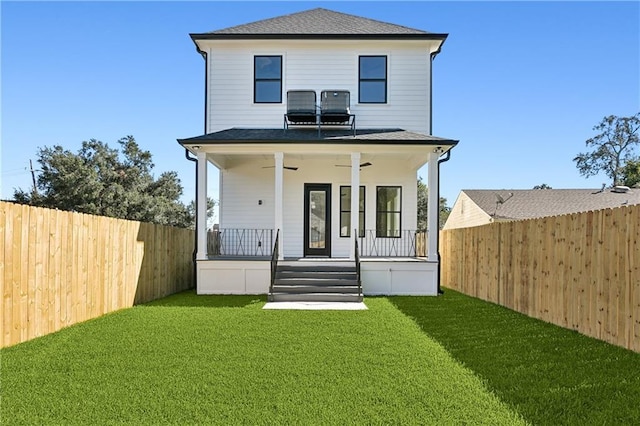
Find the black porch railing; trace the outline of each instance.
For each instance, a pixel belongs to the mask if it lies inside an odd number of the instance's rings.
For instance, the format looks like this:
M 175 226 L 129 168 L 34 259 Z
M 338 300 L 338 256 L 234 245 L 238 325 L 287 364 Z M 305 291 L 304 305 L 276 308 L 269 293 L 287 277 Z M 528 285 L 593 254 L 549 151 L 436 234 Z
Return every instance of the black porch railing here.
M 259 257 L 268 257 L 272 255 L 273 247 L 273 229 L 237 229 L 225 228 L 223 229 L 208 231 L 208 256 L 236 256 Z
M 275 279 L 277 272 L 277 266 L 279 254 L 279 228 L 276 233 L 276 237 L 272 252 L 271 261 L 270 287 L 269 288 L 269 301 L 273 301 L 273 287 L 275 283 Z
M 427 254 L 426 231 L 406 230 L 400 231 L 396 237 L 378 237 L 376 230 L 365 230 L 364 236 L 359 237 L 359 241 L 360 256 L 367 257 L 425 257 Z
M 356 269 L 356 276 L 358 288 L 359 295 L 362 295 L 361 272 L 360 262 L 360 258 L 358 242 L 358 238 L 354 238 L 354 253 Z M 357 231 L 358 230 L 354 229 L 354 235 L 357 235 Z

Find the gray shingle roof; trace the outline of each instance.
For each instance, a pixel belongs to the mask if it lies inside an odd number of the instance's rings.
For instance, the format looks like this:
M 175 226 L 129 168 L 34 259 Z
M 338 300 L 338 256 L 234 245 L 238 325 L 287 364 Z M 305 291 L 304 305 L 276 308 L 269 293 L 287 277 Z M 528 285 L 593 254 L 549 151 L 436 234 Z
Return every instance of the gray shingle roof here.
M 265 36 L 270 35 L 293 36 L 325 36 L 329 35 L 340 36 L 416 36 L 426 38 L 445 39 L 447 34 L 436 34 L 421 30 L 329 10 L 322 8 L 310 10 L 258 21 L 201 34 L 191 34 L 193 39 L 221 38 L 237 36 Z
M 333 143 L 343 143 L 347 141 L 359 143 L 395 143 L 437 145 L 439 144 L 449 146 L 457 145 L 458 141 L 399 129 L 358 129 L 355 137 L 351 130 L 329 129 L 323 130 L 319 136 L 317 128 L 301 129 L 252 129 L 234 128 L 190 138 L 178 139 L 180 144 L 251 143 L 297 143 L 302 142 Z
M 627 205 L 640 204 L 640 189 L 632 189 L 626 193 L 616 193 L 608 189 L 601 191 L 597 189 L 555 189 L 523 190 L 463 190 L 478 206 L 491 216 L 497 219 L 508 219 L 517 220 L 553 216 L 611 208 Z M 504 203 L 498 203 L 498 196 L 503 198 Z

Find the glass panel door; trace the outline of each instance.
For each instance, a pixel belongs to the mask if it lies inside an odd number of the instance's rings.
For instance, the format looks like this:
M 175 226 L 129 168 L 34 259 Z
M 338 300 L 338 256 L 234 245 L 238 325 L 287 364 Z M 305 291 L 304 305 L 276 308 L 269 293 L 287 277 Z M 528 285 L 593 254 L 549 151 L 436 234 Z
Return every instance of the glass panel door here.
M 330 256 L 330 243 L 331 233 L 330 229 L 331 197 L 331 184 L 305 184 L 304 228 L 304 256 Z
M 309 248 L 318 249 L 324 249 L 326 246 L 325 236 L 326 226 L 326 192 L 313 190 L 309 192 L 309 196 L 310 200 L 308 213 L 309 215 L 309 227 L 308 231 L 309 235 Z

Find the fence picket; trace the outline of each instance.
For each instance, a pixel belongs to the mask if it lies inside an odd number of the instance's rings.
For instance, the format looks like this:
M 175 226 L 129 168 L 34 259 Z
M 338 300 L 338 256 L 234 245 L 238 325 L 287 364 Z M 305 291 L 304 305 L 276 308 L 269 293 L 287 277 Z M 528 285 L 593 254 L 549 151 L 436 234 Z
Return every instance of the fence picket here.
M 444 285 L 472 296 L 495 302 L 525 314 L 640 352 L 640 223 L 640 205 L 570 215 L 505 223 L 495 223 L 478 227 L 454 229 L 441 231 L 442 275 Z
M 56 331 L 61 328 L 117 310 L 190 288 L 193 284 L 192 263 L 193 231 L 135 222 L 21 205 L 0 201 L 0 309 L 0 347 L 6 347 Z

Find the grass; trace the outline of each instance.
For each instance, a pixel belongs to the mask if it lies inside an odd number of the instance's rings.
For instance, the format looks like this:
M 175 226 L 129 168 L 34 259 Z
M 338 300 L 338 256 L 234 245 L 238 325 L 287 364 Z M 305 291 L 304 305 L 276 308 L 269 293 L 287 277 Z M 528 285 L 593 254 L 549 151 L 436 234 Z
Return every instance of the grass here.
M 542 424 L 640 424 L 640 355 L 449 290 L 441 297 L 366 298 L 369 311 L 263 311 L 264 298 L 245 296 L 197 296 L 187 292 L 103 317 L 1 351 L 2 393 L 0 424 L 213 424 Z
M 443 345 L 453 357 L 475 373 L 497 396 L 531 423 L 545 425 L 572 424 L 640 424 L 640 354 L 528 317 L 510 310 L 447 290 L 444 297 L 430 298 L 394 297 L 389 300 L 407 316 L 413 318 L 426 334 Z
M 368 311 L 263 311 L 264 298 L 255 297 L 211 297 L 183 293 L 151 303 L 125 310 L 74 326 L 54 334 L 2 350 L 2 401 L 0 422 L 10 424 L 323 424 L 524 424 L 521 416 L 489 392 L 479 378 L 452 358 L 442 347 L 385 298 L 367 299 Z

